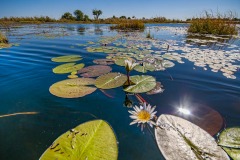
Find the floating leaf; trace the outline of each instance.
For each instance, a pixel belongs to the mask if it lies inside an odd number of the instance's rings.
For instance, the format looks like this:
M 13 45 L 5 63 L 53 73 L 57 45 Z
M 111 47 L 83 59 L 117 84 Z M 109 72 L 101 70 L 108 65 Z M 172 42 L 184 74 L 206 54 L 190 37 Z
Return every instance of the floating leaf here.
M 103 65 L 109 65 L 114 64 L 114 61 L 109 59 L 95 59 L 93 62 L 93 63 Z
M 233 160 L 240 160 L 240 149 L 231 148 L 223 147 L 222 147 Z
M 96 87 L 103 89 L 107 89 L 116 88 L 122 86 L 127 80 L 127 76 L 124 75 L 120 73 L 109 73 L 104 75 L 103 75 L 99 77 L 96 80 L 96 84 L 95 82 Z
M 79 55 L 69 55 L 67 56 L 63 56 L 57 57 L 50 59 L 54 62 L 73 62 L 77 61 L 82 60 L 81 56 Z
M 74 78 L 78 78 L 78 76 L 73 74 L 69 75 L 68 74 L 68 78 L 73 79 Z
M 151 95 L 161 93 L 164 91 L 163 86 L 162 87 L 161 82 L 157 82 L 155 87 L 151 90 L 146 93 L 146 94 Z
M 117 160 L 118 154 L 118 149 L 117 144 L 116 137 L 111 127 L 108 123 L 102 120 L 95 120 L 93 121 L 86 122 L 68 131 L 55 140 L 51 146 L 46 150 L 40 158 L 40 160 L 56 160 L 54 159 L 63 160 Z
M 95 77 L 105 74 L 109 72 L 111 72 L 112 68 L 108 66 L 102 65 L 92 65 L 94 66 L 89 66 L 82 69 L 78 71 L 78 74 L 81 74 L 81 76 L 86 77 Z
M 170 115 L 161 114 L 157 121 L 157 126 L 158 126 L 155 130 L 155 135 L 157 143 L 159 148 L 166 160 L 175 160 L 175 159 L 179 160 L 194 159 L 198 160 L 203 159 L 220 160 L 229 160 L 229 158 L 222 148 L 218 146 L 213 137 L 199 127 L 184 119 Z
M 77 78 L 73 79 L 69 79 L 57 82 L 52 85 L 49 90 L 51 94 L 52 94 L 59 97 L 66 98 L 75 98 L 82 97 L 86 95 L 90 94 L 96 90 L 96 89 L 97 88 L 88 86 L 89 85 L 93 85 L 95 84 L 95 80 L 91 78 Z
M 53 72 L 59 74 L 69 73 L 79 70 L 84 67 L 84 64 L 83 63 L 75 65 L 77 63 L 65 63 L 67 64 L 63 64 L 58 66 L 53 69 Z
M 146 73 L 147 71 L 145 67 L 140 65 L 138 65 L 134 67 L 134 71 L 135 70 L 139 72 Z
M 219 137 L 219 145 L 226 147 L 237 148 L 239 148 L 240 150 L 240 129 L 239 127 L 237 128 L 228 128 L 221 132 L 220 136 Z
M 131 85 L 125 88 L 124 91 L 132 93 L 142 93 L 147 92 L 153 89 L 156 85 L 156 81 L 154 77 L 145 75 L 140 75 L 142 76 L 136 75 L 138 76 L 131 76 L 130 79 L 132 83 L 133 81 L 133 85 Z

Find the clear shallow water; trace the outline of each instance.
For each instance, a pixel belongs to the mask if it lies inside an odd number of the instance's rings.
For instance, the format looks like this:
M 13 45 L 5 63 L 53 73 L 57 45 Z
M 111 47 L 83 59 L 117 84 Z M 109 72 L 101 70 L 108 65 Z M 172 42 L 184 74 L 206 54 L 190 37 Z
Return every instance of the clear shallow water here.
M 86 46 L 79 46 L 76 44 L 85 44 L 89 41 L 97 42 L 103 36 L 117 35 L 117 32 L 107 30 L 109 25 L 77 25 L 73 24 L 61 25 L 56 24 L 54 25 L 27 25 L 20 28 L 13 29 L 8 34 L 11 43 L 17 44 L 9 49 L 0 49 L 0 115 L 9 114 L 19 112 L 39 112 L 39 114 L 33 115 L 20 115 L 0 118 L 0 159 L 16 159 L 21 160 L 34 159 L 38 159 L 51 143 L 60 135 L 70 129 L 84 122 L 95 119 L 101 119 L 106 120 L 113 128 L 119 141 L 119 160 L 129 159 L 150 160 L 164 159 L 156 144 L 154 137 L 147 128 L 142 132 L 137 126 L 128 126 L 131 121 L 129 117 L 128 108 L 123 106 L 125 95 L 121 88 L 105 91 L 115 98 L 110 98 L 106 96 L 99 90 L 90 95 L 81 98 L 71 99 L 66 99 L 53 96 L 49 92 L 49 87 L 54 83 L 61 80 L 67 79 L 67 74 L 57 75 L 52 72 L 52 68 L 57 67 L 57 63 L 51 62 L 51 58 L 59 56 L 77 54 L 81 55 L 86 66 L 93 65 L 93 60 L 106 57 L 106 53 L 90 53 L 85 50 Z M 161 94 L 151 95 L 141 94 L 143 98 L 153 105 L 157 105 L 158 116 L 163 113 L 170 113 L 183 103 L 186 105 L 197 104 L 201 104 L 209 107 L 215 110 L 221 114 L 225 120 L 227 127 L 240 126 L 240 74 L 239 70 L 235 73 L 236 79 L 229 79 L 223 76 L 221 72 L 215 73 L 193 65 L 193 63 L 183 58 L 184 64 L 175 63 L 174 67 L 170 68 L 166 71 L 150 72 L 145 74 L 153 76 L 163 84 L 165 91 Z M 186 38 L 186 34 L 173 32 L 166 30 L 158 31 L 155 26 L 182 27 L 187 25 L 173 24 L 166 24 L 158 25 L 148 25 L 148 26 L 155 38 L 164 41 L 171 40 L 175 40 L 179 43 Z M 116 65 L 112 65 L 113 71 L 125 73 L 124 68 Z M 239 53 L 240 43 L 239 39 L 227 42 L 238 46 L 235 48 Z M 130 98 L 137 104 L 139 103 L 132 95 Z M 50 37 L 46 34 L 42 34 L 50 32 L 55 35 Z M 141 74 L 133 70 L 132 75 Z M 78 31 L 79 28 L 87 28 L 83 31 Z M 228 46 L 222 49 L 229 50 Z M 199 47 L 197 44 L 191 47 Z M 208 48 L 201 45 L 200 48 Z M 240 65 L 239 60 L 235 64 Z M 168 75 L 171 74 L 173 81 Z M 186 45 L 183 41 L 181 45 Z M 215 49 L 220 49 L 214 45 Z

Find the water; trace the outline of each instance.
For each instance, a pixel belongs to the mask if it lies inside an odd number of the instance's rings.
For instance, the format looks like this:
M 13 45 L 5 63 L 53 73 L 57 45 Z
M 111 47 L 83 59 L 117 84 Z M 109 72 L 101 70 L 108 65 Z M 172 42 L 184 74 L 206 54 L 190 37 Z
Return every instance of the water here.
M 14 159 L 23 160 L 27 160 L 38 159 L 41 155 L 54 140 L 63 133 L 72 128 L 86 121 L 97 119 L 102 119 L 108 122 L 113 128 L 116 134 L 119 144 L 119 160 L 132 159 L 146 160 L 147 159 L 155 160 L 164 159 L 154 139 L 154 130 L 146 128 L 143 133 L 139 127 L 128 125 L 132 121 L 129 117 L 128 108 L 123 106 L 125 95 L 121 88 L 105 91 L 115 98 L 110 98 L 105 95 L 99 90 L 82 98 L 70 99 L 61 98 L 54 96 L 49 93 L 49 87 L 54 83 L 61 80 L 67 79 L 67 74 L 59 75 L 54 74 L 51 69 L 58 65 L 50 60 L 51 58 L 59 56 L 76 54 L 81 55 L 86 66 L 93 65 L 93 60 L 106 57 L 106 53 L 90 53 L 86 51 L 86 46 L 79 46 L 76 44 L 85 44 L 89 41 L 97 42 L 103 36 L 115 36 L 117 32 L 108 30 L 109 25 L 51 24 L 53 25 L 26 25 L 20 28 L 15 28 L 7 33 L 11 43 L 16 44 L 12 48 L 0 49 L 0 115 L 9 114 L 19 112 L 38 112 L 38 114 L 32 115 L 19 115 L 0 118 L 0 160 L 10 160 Z M 191 108 L 200 104 L 208 107 L 220 113 L 224 119 L 227 127 L 240 126 L 240 74 L 239 70 L 235 73 L 236 79 L 229 79 L 223 76 L 220 72 L 216 73 L 194 66 L 194 64 L 186 59 L 183 59 L 185 63 L 181 64 L 174 62 L 175 66 L 164 71 L 158 72 L 149 72 L 145 74 L 153 76 L 164 85 L 165 91 L 161 94 L 151 95 L 141 94 L 146 101 L 153 105 L 157 105 L 158 116 L 164 113 L 172 113 L 182 104 L 187 105 Z M 188 26 L 183 24 L 165 24 L 159 25 L 148 25 L 144 35 L 149 29 L 156 39 L 163 41 L 174 40 L 181 45 L 185 45 L 186 33 L 172 32 L 169 30 L 158 31 L 157 27 L 167 26 L 168 27 L 183 27 Z M 235 50 L 240 50 L 240 41 L 238 38 L 225 43 L 236 45 Z M 125 73 L 124 68 L 116 65 L 112 65 L 113 71 Z M 133 96 L 128 97 L 137 105 L 138 101 Z M 191 47 L 208 48 L 209 46 L 199 46 L 195 44 Z M 133 70 L 132 75 L 141 74 Z M 227 47 L 221 47 L 225 50 L 232 50 Z M 239 60 L 233 64 L 240 65 Z M 214 46 L 214 49 L 219 49 L 219 47 Z M 51 31 L 51 35 L 47 34 Z

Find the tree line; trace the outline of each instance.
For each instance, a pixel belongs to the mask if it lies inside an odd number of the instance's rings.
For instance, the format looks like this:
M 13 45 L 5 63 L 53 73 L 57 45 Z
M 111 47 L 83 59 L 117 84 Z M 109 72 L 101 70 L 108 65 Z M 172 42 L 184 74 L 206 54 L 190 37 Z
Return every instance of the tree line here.
M 73 12 L 74 16 L 69 12 L 65 12 L 61 17 L 61 20 L 69 20 L 84 21 L 88 21 L 90 20 L 89 16 L 85 14 L 80 10 L 76 10 Z M 93 9 L 92 12 L 93 15 L 95 20 L 98 20 L 100 15 L 103 13 L 102 11 L 97 9 Z

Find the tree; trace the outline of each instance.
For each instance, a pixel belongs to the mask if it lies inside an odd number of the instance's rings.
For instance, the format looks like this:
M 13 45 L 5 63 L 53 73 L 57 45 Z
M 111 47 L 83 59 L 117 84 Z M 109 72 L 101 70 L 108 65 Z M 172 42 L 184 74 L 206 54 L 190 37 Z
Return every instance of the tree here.
M 62 19 L 73 20 L 74 18 L 72 14 L 68 12 L 67 12 L 63 14 L 61 18 Z
M 77 21 L 83 21 L 84 17 L 84 16 L 83 12 L 79 10 L 75 10 L 74 13 L 75 16 Z
M 88 15 L 84 15 L 84 19 L 83 17 L 84 21 L 89 21 L 90 19 Z
M 120 16 L 122 17 L 118 17 L 121 19 L 127 19 L 126 16 Z
M 101 10 L 94 9 L 92 12 L 94 16 L 94 18 L 98 20 L 99 16 L 103 13 L 102 12 Z

